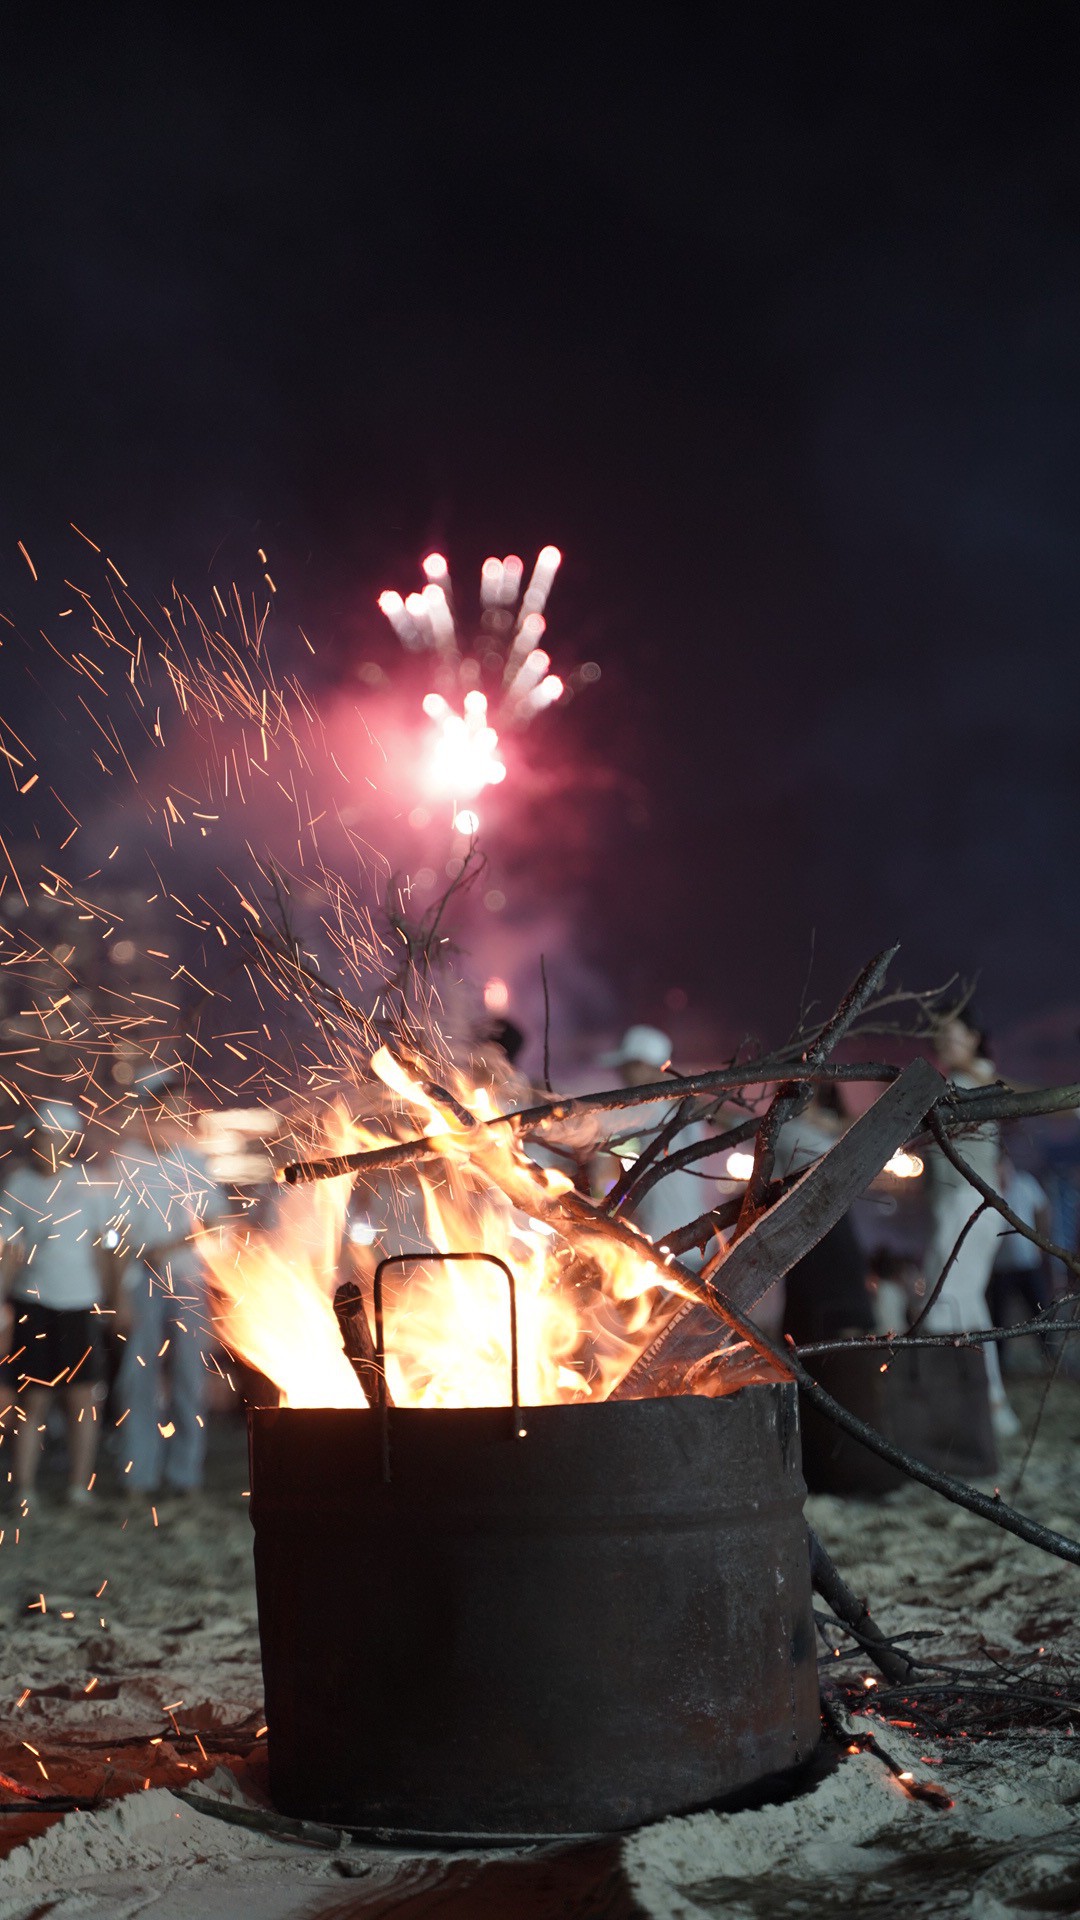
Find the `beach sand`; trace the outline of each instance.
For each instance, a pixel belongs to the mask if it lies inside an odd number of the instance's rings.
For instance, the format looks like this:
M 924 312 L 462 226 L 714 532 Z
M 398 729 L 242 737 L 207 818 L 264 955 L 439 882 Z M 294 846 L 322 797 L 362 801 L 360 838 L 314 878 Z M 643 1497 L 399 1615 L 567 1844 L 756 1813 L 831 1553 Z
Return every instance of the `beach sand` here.
M 231 1821 L 270 1814 L 242 1423 L 221 1418 L 215 1430 L 210 1491 L 193 1503 L 107 1500 L 90 1516 L 45 1499 L 24 1527 L 8 1512 L 0 1554 L 3 1719 L 0 1798 L 10 1806 L 22 1793 L 96 1801 L 89 1809 L 0 1813 L 0 1920 L 130 1920 L 239 1920 L 391 1914 L 546 1920 L 548 1916 L 678 1916 L 972 1915 L 978 1920 L 1080 1911 L 1080 1744 L 1066 1707 L 1050 1731 L 1044 1713 L 990 1737 L 926 1736 L 903 1710 L 877 1711 L 867 1662 L 823 1657 L 824 1681 L 857 1683 L 865 1711 L 850 1724 L 874 1734 L 897 1766 L 943 1790 L 948 1808 L 914 1799 L 880 1758 L 830 1737 L 806 1779 L 757 1806 L 673 1818 L 632 1834 L 574 1847 L 440 1855 L 288 1839 Z M 1033 1681 L 1079 1699 L 1068 1678 L 1080 1652 L 1077 1612 L 1080 1574 L 913 1486 L 878 1503 L 813 1498 L 807 1513 L 845 1574 L 890 1633 L 927 1635 L 913 1644 L 932 1657 L 1025 1665 Z M 1050 1392 L 1017 1503 L 1066 1534 L 1080 1535 L 1080 1387 L 1062 1378 Z M 1029 1380 L 1014 1390 L 1030 1436 L 1043 1386 Z M 1008 1446 L 999 1483 L 1006 1496 L 1026 1450 L 1026 1439 Z

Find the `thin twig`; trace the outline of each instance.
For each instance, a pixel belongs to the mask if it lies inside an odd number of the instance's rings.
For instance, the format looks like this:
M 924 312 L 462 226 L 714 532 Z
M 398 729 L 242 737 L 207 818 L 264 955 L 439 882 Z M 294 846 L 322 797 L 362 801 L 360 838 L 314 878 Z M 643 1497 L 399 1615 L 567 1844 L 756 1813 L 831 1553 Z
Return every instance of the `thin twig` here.
M 1005 1342 L 1018 1338 L 1035 1335 L 1080 1333 L 1080 1319 L 1060 1321 L 1055 1317 L 1060 1306 L 1080 1300 L 1080 1294 L 1064 1295 L 1029 1321 L 1004 1328 L 993 1327 L 915 1337 L 894 1332 L 868 1335 L 862 1338 L 832 1340 L 801 1345 L 794 1349 L 802 1359 L 834 1352 L 868 1351 L 887 1354 L 906 1347 L 974 1347 Z
M 602 1203 L 604 1211 L 612 1215 L 618 1213 L 627 1199 L 633 1194 L 645 1172 L 664 1156 L 670 1143 L 692 1118 L 692 1101 L 684 1098 L 677 1105 L 674 1111 L 659 1129 L 641 1154 L 624 1169 Z M 673 1170 L 669 1167 L 665 1167 L 665 1173 Z
M 928 1127 L 942 1153 L 982 1197 L 986 1204 L 995 1209 L 1013 1229 L 1049 1255 L 1059 1260 L 1076 1278 L 1080 1280 L 1080 1257 L 1049 1239 L 1022 1219 L 1009 1205 L 1007 1201 L 978 1173 L 953 1145 L 937 1110 L 933 1108 L 927 1117 Z
M 1046 1378 L 1034 1424 L 1028 1437 L 1026 1447 L 1009 1490 L 1010 1501 L 1014 1501 L 1018 1495 L 1040 1431 L 1050 1391 L 1057 1379 L 1066 1345 L 1062 1342 L 1054 1359 Z
M 962 1228 L 927 1299 L 909 1328 L 909 1333 L 915 1333 L 924 1322 L 941 1295 L 947 1280 L 972 1229 L 988 1208 L 988 1202 L 984 1200 L 975 1209 Z
M 703 1247 L 718 1233 L 735 1224 L 741 1205 L 741 1194 L 710 1210 L 673 1232 L 665 1234 L 664 1243 L 673 1254 L 679 1255 L 696 1247 Z
M 686 1169 L 699 1160 L 708 1158 L 742 1144 L 754 1137 L 760 1124 L 760 1116 L 752 1115 L 722 1133 L 692 1142 L 646 1167 L 639 1180 L 634 1183 L 631 1196 L 633 1203 L 638 1206 L 652 1189 L 671 1173 Z M 741 1193 L 738 1197 L 741 1212 L 742 1200 Z
M 736 1231 L 737 1237 L 746 1230 L 766 1205 L 772 1180 L 776 1149 L 782 1127 L 801 1113 L 811 1098 L 811 1085 L 797 1075 L 778 1088 L 757 1132 L 753 1168 L 746 1187 Z M 862 970 L 834 1013 L 804 1054 L 804 1065 L 811 1070 L 820 1067 L 874 997 L 899 947 L 895 945 L 875 956 Z

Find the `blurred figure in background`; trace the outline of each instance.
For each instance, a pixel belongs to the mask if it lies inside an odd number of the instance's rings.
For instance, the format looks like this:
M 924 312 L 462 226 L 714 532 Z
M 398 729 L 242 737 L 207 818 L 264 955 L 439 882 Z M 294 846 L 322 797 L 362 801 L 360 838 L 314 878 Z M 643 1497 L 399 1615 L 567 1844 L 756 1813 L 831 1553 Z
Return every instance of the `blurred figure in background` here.
M 874 1330 L 879 1333 L 903 1333 L 916 1317 L 926 1296 L 926 1288 L 920 1261 L 913 1253 L 898 1250 L 882 1245 L 872 1252 L 869 1259 L 869 1284 L 874 1308 Z
M 190 1144 L 183 1105 L 168 1093 L 135 1109 L 114 1155 L 122 1181 L 121 1210 L 127 1259 L 118 1309 L 126 1322 L 126 1338 L 115 1394 L 121 1413 L 121 1454 L 132 1463 L 121 1482 L 130 1492 L 150 1497 L 161 1489 L 187 1495 L 201 1487 L 205 1454 L 206 1351 L 211 1344 L 206 1278 L 198 1247 L 199 1234 L 225 1217 L 229 1203 L 199 1154 Z
M 1002 1328 L 1016 1323 L 1018 1315 L 1030 1319 L 1050 1304 L 1053 1289 L 1047 1261 L 1039 1247 L 1020 1233 L 1001 1230 L 988 1289 L 989 1305 L 994 1325 Z M 999 1161 L 998 1188 L 1016 1216 L 1045 1237 L 1050 1237 L 1051 1226 L 1049 1197 L 1033 1174 L 1017 1167 L 1004 1150 Z M 1008 1366 L 1008 1351 L 1001 1356 L 1003 1365 Z
M 656 1244 L 662 1244 L 666 1234 L 704 1214 L 715 1201 L 715 1180 L 696 1165 L 668 1174 L 628 1207 L 626 1216 Z M 605 1147 L 594 1164 L 593 1178 L 603 1192 L 611 1188 L 623 1169 L 635 1163 L 657 1132 L 675 1114 L 678 1103 L 673 1099 L 623 1108 L 601 1117 L 606 1127 Z M 599 1057 L 601 1066 L 617 1068 L 624 1086 L 631 1088 L 661 1081 L 671 1056 L 672 1042 L 663 1031 L 647 1025 L 633 1025 L 626 1031 L 618 1048 Z M 672 1141 L 671 1152 L 707 1138 L 710 1131 L 703 1117 L 715 1107 L 715 1099 L 705 1097 L 686 1102 L 686 1123 Z M 679 1258 L 695 1272 L 704 1263 L 701 1249 L 690 1249 Z
M 17 1500 L 27 1509 L 34 1491 L 48 1411 L 54 1394 L 63 1396 L 68 1436 L 68 1502 L 79 1506 L 90 1502 L 100 1431 L 98 1409 L 104 1378 L 101 1308 L 107 1303 L 116 1274 L 105 1242 L 115 1205 L 115 1186 L 78 1158 L 84 1127 L 80 1113 L 66 1102 L 47 1101 L 23 1135 L 25 1150 L 6 1165 L 0 1184 L 0 1230 L 4 1239 L 0 1272 L 3 1397 L 14 1408 L 5 1423 L 14 1447 L 12 1478 Z
M 782 1329 L 798 1346 L 831 1339 L 859 1337 L 874 1330 L 874 1306 L 868 1283 L 866 1260 L 847 1214 L 787 1273 Z M 798 1173 L 829 1150 L 850 1124 L 838 1084 L 830 1081 L 816 1086 L 807 1107 L 779 1130 L 774 1163 L 774 1178 L 783 1179 Z
M 978 1193 L 938 1148 L 929 1148 L 926 1157 L 932 1223 L 924 1266 L 927 1298 L 932 1294 L 965 1228 L 973 1221 L 947 1274 L 942 1292 L 927 1313 L 924 1325 L 926 1332 L 971 1331 L 993 1325 L 987 1291 L 1002 1231 L 1001 1217 L 990 1207 L 979 1213 L 981 1202 Z M 988 1040 L 971 1006 L 942 1020 L 935 1040 L 939 1069 L 956 1085 L 971 1088 L 992 1083 L 997 1076 L 988 1054 Z M 966 1133 L 956 1142 L 959 1153 L 986 1182 L 997 1184 L 1001 1149 L 999 1123 L 990 1121 Z M 983 1347 L 994 1433 L 1000 1438 L 1013 1437 L 1021 1426 L 1006 1396 L 996 1347 L 990 1342 Z

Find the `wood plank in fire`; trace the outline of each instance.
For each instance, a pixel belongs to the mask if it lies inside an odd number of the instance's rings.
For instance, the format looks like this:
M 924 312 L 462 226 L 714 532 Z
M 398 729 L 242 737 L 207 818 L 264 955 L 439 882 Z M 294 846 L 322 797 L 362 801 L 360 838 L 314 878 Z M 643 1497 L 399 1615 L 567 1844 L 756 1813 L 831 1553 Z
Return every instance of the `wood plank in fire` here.
M 715 1277 L 716 1288 L 741 1312 L 747 1311 L 833 1228 L 889 1161 L 921 1126 L 924 1116 L 946 1089 L 942 1076 L 925 1060 L 917 1059 L 889 1086 L 820 1159 L 758 1217 L 727 1254 Z
M 813 1163 L 731 1246 L 711 1283 L 718 1297 L 745 1314 L 833 1228 L 894 1155 L 921 1128 L 926 1114 L 946 1089 L 944 1080 L 926 1060 L 913 1061 L 822 1157 Z M 674 1379 L 723 1336 L 714 1316 L 701 1303 L 683 1300 L 672 1303 L 671 1315 L 609 1396 L 616 1401 L 645 1393 L 678 1390 Z

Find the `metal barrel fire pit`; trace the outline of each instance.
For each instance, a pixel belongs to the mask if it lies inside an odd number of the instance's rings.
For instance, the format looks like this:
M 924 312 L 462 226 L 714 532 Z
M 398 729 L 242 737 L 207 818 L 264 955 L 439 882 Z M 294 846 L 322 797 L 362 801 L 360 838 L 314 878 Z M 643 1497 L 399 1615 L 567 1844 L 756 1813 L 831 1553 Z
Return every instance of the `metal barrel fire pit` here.
M 703 1805 L 805 1761 L 818 1742 L 818 1697 L 795 1389 L 757 1385 L 720 1399 L 689 1397 L 517 1409 L 251 1410 L 251 1500 L 272 1796 L 282 1812 L 390 1837 L 496 1840 L 608 1832 Z

